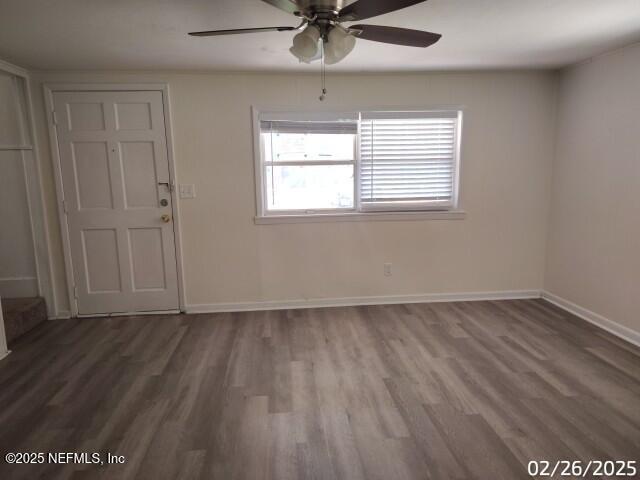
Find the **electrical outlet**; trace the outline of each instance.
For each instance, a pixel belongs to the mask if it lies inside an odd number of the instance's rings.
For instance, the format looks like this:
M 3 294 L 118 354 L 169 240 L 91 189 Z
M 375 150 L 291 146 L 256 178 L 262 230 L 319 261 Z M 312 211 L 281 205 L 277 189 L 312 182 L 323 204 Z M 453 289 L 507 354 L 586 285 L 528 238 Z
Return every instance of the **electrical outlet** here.
M 185 199 L 192 199 L 196 197 L 195 189 L 195 185 L 193 184 L 180 184 L 179 187 L 179 194 L 180 198 Z
M 392 274 L 392 263 L 384 263 L 383 268 L 384 266 L 384 276 L 391 276 Z

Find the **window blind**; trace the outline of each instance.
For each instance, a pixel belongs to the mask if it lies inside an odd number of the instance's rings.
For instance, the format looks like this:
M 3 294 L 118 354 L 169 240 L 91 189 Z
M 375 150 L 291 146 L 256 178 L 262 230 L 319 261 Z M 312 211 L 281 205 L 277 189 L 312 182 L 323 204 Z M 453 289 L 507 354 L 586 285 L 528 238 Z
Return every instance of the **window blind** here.
M 451 112 L 378 112 L 362 113 L 360 125 L 360 197 L 363 208 L 374 208 L 385 204 L 397 207 L 414 203 L 420 205 L 453 206 L 457 145 L 458 111 Z
M 357 125 L 356 121 L 297 121 L 275 120 L 262 120 L 260 123 L 262 132 L 281 133 L 308 134 L 357 134 Z

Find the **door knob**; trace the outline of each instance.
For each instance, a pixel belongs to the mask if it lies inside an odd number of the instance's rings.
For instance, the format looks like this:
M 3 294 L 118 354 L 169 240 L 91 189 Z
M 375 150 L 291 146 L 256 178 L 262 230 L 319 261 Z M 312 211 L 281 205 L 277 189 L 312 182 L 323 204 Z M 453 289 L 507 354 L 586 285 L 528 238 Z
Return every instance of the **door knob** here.
M 163 214 L 161 217 L 161 220 L 165 223 L 167 223 L 171 221 L 171 216 L 167 214 Z

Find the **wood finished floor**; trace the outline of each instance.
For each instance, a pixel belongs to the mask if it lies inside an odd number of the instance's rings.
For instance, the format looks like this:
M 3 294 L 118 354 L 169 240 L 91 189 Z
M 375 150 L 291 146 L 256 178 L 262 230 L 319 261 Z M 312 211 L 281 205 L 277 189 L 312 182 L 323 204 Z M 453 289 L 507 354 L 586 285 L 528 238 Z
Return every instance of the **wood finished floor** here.
M 127 457 L 126 464 L 103 467 L 71 465 L 8 465 L 0 458 L 0 478 L 145 479 L 510 479 L 527 478 L 526 462 L 537 459 L 640 460 L 640 350 L 540 300 L 426 304 L 194 315 L 52 321 L 13 344 L 14 352 L 0 364 L 0 452 L 109 452 Z

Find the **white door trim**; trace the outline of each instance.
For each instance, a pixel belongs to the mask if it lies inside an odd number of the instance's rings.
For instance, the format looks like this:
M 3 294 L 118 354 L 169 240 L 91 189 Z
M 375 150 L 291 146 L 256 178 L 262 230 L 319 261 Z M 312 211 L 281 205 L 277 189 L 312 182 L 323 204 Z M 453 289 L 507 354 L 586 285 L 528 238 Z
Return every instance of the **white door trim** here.
M 58 215 L 62 238 L 68 296 L 72 317 L 78 317 L 78 309 L 73 289 L 74 283 L 69 233 L 65 209 L 60 157 L 56 127 L 54 119 L 54 92 L 120 91 L 158 91 L 162 93 L 169 174 L 171 182 L 175 187 L 177 183 L 171 116 L 169 90 L 168 83 L 60 83 L 48 83 L 43 85 L 47 121 L 54 172 L 57 202 Z M 176 257 L 179 307 L 181 311 L 185 311 L 186 299 L 181 235 L 179 200 L 176 187 L 171 189 Z
M 0 300 L 0 360 L 6 357 L 10 352 L 7 346 L 6 336 L 4 327 L 4 323 L 2 310 L 1 299 Z

